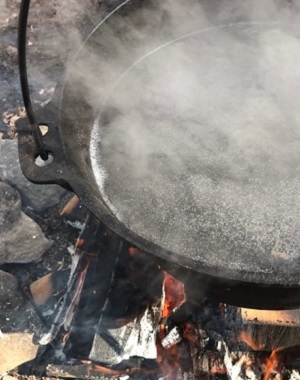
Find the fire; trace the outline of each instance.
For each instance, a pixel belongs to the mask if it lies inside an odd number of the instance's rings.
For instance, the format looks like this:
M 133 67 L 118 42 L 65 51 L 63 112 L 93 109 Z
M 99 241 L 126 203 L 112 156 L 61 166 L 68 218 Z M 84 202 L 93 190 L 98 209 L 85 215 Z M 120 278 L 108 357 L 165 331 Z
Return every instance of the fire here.
M 162 303 L 162 307 L 161 318 L 168 318 L 174 310 L 182 305 L 186 300 L 186 296 L 184 288 L 184 284 L 166 272 L 164 272 L 163 291 Z
M 158 354 L 157 361 L 162 373 L 166 374 L 168 380 L 173 380 L 176 376 L 175 374 L 178 368 L 181 366 L 179 348 L 177 344 L 186 333 L 188 337 L 190 332 L 189 328 L 183 329 L 181 335 L 181 329 L 174 328 L 168 331 L 165 324 L 167 319 L 175 309 L 179 307 L 186 302 L 186 296 L 184 286 L 185 285 L 167 272 L 163 272 L 164 276 L 162 290 L 161 313 L 161 323 L 158 336 L 157 345 Z M 170 338 L 170 342 L 167 342 L 164 346 L 163 341 Z M 176 339 L 177 334 L 179 339 Z M 175 334 L 171 334 L 175 331 Z
M 270 377 L 273 371 L 278 369 L 279 365 L 280 367 L 282 366 L 281 359 L 280 350 L 281 352 L 282 348 L 278 348 L 278 349 L 272 351 L 272 352 L 269 358 L 267 359 L 266 364 L 266 369 L 264 377 L 264 380 L 270 380 Z
M 258 351 L 264 348 L 264 345 L 259 345 L 255 344 L 255 343 L 251 338 L 248 332 L 246 331 L 241 331 L 238 338 L 239 338 L 239 340 L 244 342 L 252 349 L 256 351 Z
M 299 354 L 300 346 L 296 345 L 297 346 L 285 347 L 280 347 L 273 350 L 271 354 L 265 363 L 265 368 L 266 366 L 264 380 L 269 380 L 272 375 L 272 374 L 277 372 L 277 376 L 279 376 L 282 372 L 286 364 L 293 361 L 298 359 L 299 358 Z
M 276 371 L 279 375 L 282 370 L 286 360 L 286 356 L 289 354 L 293 358 L 293 349 L 290 354 L 289 350 L 282 347 L 274 349 L 271 353 L 269 357 L 264 364 L 265 367 L 264 372 L 264 380 L 270 380 L 272 373 Z M 242 331 L 239 336 L 240 340 L 245 342 L 250 348 L 256 351 L 260 350 L 265 346 L 259 346 L 254 343 L 246 331 Z
M 281 351 L 281 347 L 277 349 L 272 351 L 271 355 L 270 356 L 267 360 L 265 364 L 266 368 L 265 371 L 264 380 L 270 380 L 270 377 L 272 373 L 275 369 L 277 369 L 280 364 L 280 358 L 279 351 Z M 248 332 L 244 331 L 242 331 L 239 335 L 239 340 L 244 342 L 252 349 L 256 351 L 262 350 L 263 346 L 258 346 L 251 338 Z

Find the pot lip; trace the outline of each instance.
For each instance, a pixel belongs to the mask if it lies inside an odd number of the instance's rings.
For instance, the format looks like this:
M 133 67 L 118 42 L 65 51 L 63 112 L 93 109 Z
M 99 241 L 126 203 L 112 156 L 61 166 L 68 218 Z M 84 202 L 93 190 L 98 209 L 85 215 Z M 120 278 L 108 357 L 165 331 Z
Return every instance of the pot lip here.
M 200 261 L 191 259 L 184 256 L 180 256 L 174 252 L 168 250 L 152 242 L 137 234 L 125 226 L 122 222 L 118 220 L 104 203 L 100 201 L 95 192 L 88 192 L 86 188 L 82 185 L 82 181 L 72 175 L 69 182 L 73 190 L 78 196 L 89 210 L 105 224 L 109 228 L 120 236 L 145 252 L 154 256 L 159 260 L 175 266 L 181 270 L 188 270 L 199 274 L 206 275 L 221 281 L 231 281 L 255 286 L 267 286 L 271 288 L 300 288 L 300 274 L 296 273 L 283 274 L 271 270 L 268 272 L 258 272 L 227 268 L 216 265 L 209 266 Z

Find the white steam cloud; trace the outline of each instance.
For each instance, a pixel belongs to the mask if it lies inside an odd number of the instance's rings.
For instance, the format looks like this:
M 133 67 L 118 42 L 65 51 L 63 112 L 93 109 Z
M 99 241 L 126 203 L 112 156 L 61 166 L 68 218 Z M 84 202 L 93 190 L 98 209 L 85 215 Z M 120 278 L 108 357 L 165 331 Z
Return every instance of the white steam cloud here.
M 217 265 L 240 270 L 268 272 L 277 267 L 281 272 L 292 268 L 296 273 L 299 269 L 294 263 L 300 256 L 300 231 L 299 227 L 300 203 L 300 96 L 300 4 L 289 1 L 234 1 L 165 0 L 139 3 L 140 7 L 133 7 L 127 15 L 114 15 L 99 28 L 97 43 L 90 44 L 76 64 L 73 74 L 82 77 L 82 84 L 86 89 L 86 97 L 98 113 L 91 135 L 91 160 L 97 182 L 109 206 L 126 225 L 136 233 L 169 250 L 209 265 Z

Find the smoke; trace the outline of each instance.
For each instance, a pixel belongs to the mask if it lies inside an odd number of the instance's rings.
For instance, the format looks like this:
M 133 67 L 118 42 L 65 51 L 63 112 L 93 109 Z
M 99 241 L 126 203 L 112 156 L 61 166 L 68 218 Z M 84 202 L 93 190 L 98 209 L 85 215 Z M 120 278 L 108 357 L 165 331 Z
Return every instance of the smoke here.
M 95 39 L 83 48 L 69 74 L 84 89 L 86 98 L 98 115 L 91 134 L 91 160 L 97 183 L 107 203 L 120 220 L 136 233 L 169 250 L 209 265 L 218 265 L 240 270 L 269 272 L 276 266 L 282 271 L 293 268 L 295 272 L 300 269 L 292 261 L 299 257 L 300 232 L 298 227 L 299 203 L 299 156 L 300 148 L 299 109 L 300 77 L 299 4 L 285 1 L 195 1 L 165 0 L 161 2 L 154 1 L 131 8 L 111 17 L 94 34 Z

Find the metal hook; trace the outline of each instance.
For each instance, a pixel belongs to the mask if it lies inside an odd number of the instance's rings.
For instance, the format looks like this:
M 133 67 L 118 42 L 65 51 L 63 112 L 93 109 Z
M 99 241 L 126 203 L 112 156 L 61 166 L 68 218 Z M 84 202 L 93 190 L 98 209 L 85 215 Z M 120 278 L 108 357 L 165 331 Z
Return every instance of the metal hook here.
M 20 6 L 19 18 L 18 31 L 18 51 L 19 73 L 23 100 L 29 122 L 31 127 L 31 131 L 35 141 L 40 156 L 43 160 L 47 160 L 48 154 L 45 149 L 41 131 L 40 130 L 32 106 L 29 89 L 27 72 L 26 55 L 26 46 L 27 40 L 26 36 L 27 28 L 27 23 L 30 4 L 30 0 L 22 0 Z

